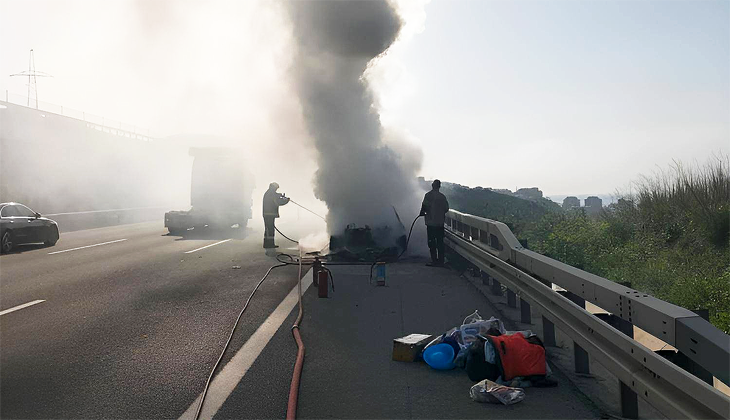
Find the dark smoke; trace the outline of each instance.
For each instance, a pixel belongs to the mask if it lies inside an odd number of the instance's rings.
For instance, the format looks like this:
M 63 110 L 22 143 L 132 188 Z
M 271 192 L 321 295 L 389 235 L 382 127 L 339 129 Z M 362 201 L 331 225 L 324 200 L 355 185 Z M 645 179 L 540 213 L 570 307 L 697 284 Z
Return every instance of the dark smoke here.
M 387 0 L 335 1 L 312 1 L 290 1 L 286 3 L 293 23 L 293 33 L 297 47 L 296 57 L 292 66 L 294 83 L 302 104 L 305 120 L 318 152 L 318 170 L 315 176 L 315 195 L 329 207 L 328 224 L 330 233 L 339 233 L 349 224 L 396 227 L 397 223 L 393 211 L 393 206 L 402 212 L 404 220 L 414 212 L 415 170 L 410 160 L 406 164 L 399 154 L 383 142 L 383 130 L 374 103 L 374 98 L 365 81 L 364 74 L 370 63 L 386 51 L 398 36 L 402 22 Z

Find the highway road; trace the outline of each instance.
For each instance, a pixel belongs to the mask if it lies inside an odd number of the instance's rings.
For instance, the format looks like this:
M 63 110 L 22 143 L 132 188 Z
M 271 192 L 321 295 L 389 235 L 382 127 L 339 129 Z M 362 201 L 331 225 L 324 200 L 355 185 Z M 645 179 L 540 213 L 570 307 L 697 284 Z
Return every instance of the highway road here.
M 215 235 L 200 234 L 185 238 L 167 235 L 160 221 L 64 233 L 55 247 L 30 246 L 0 257 L 0 418 L 179 418 L 191 405 L 199 394 L 241 308 L 257 282 L 276 261 L 261 249 L 261 232 L 250 228 L 233 236 L 231 232 Z M 240 348 L 297 284 L 297 266 L 275 269 L 252 301 L 235 335 L 223 364 Z M 254 404 L 244 410 L 245 417 L 282 417 L 286 408 L 286 393 L 296 350 L 293 342 L 274 342 L 269 347 L 282 348 L 280 366 L 267 370 L 267 381 L 282 385 L 283 392 L 268 393 L 266 404 Z M 255 384 L 246 385 L 264 394 L 266 390 Z

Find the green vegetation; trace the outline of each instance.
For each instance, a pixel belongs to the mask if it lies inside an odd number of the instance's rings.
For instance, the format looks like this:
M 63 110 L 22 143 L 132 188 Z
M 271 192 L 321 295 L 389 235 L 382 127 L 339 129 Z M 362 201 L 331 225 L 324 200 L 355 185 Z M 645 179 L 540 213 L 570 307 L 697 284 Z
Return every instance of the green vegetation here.
M 617 282 L 630 282 L 633 288 L 691 310 L 709 309 L 711 322 L 726 333 L 730 333 L 730 159 L 726 156 L 717 156 L 703 167 L 686 168 L 678 162 L 667 170 L 652 177 L 643 177 L 634 184 L 634 194 L 620 194 L 618 202 L 607 206 L 597 217 L 589 217 L 581 210 L 564 212 L 554 203 L 544 200 L 540 202 L 524 200 L 483 189 L 472 189 L 447 183 L 441 188 L 455 210 L 505 222 L 522 242 L 533 250 L 581 269 Z
M 652 178 L 644 177 L 636 184 L 636 194 L 625 194 L 617 203 L 607 206 L 598 218 L 588 218 L 582 210 L 563 214 L 548 214 L 532 228 L 516 234 L 526 240 L 533 250 L 600 276 L 619 282 L 630 282 L 634 288 L 691 310 L 709 309 L 711 322 L 726 333 L 730 331 L 730 161 L 727 156 L 715 158 L 704 167 L 687 169 L 679 163 Z
M 447 196 L 451 207 L 458 211 L 500 221 L 508 225 L 513 232 L 520 232 L 531 229 L 547 214 L 556 213 L 562 213 L 562 208 L 557 204 L 547 199 L 533 200 L 528 200 L 500 193 L 480 187 L 471 188 L 456 184 L 443 182 L 441 192 Z

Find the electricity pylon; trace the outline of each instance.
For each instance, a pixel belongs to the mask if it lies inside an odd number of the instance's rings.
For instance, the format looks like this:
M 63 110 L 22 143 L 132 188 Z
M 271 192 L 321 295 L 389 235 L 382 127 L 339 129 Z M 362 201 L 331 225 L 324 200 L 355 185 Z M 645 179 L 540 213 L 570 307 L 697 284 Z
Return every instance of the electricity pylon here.
M 33 48 L 30 51 L 29 64 L 29 70 L 18 73 L 9 75 L 12 77 L 19 76 L 28 77 L 28 83 L 27 106 L 30 107 L 31 96 L 34 96 L 35 104 L 35 108 L 38 109 L 37 77 L 54 77 L 49 74 L 43 72 L 39 72 L 35 70 L 34 56 Z

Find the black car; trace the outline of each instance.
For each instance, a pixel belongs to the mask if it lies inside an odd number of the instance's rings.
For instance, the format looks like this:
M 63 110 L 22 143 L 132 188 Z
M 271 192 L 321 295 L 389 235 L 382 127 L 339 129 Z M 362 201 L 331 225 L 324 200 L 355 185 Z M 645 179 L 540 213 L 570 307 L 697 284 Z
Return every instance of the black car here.
M 48 246 L 54 246 L 59 238 L 59 232 L 57 223 L 50 219 L 43 217 L 38 213 L 19 203 L 10 202 L 8 203 L 0 203 L 0 242 L 1 246 L 0 251 L 6 253 L 10 251 L 18 245 L 32 243 L 43 243 Z

